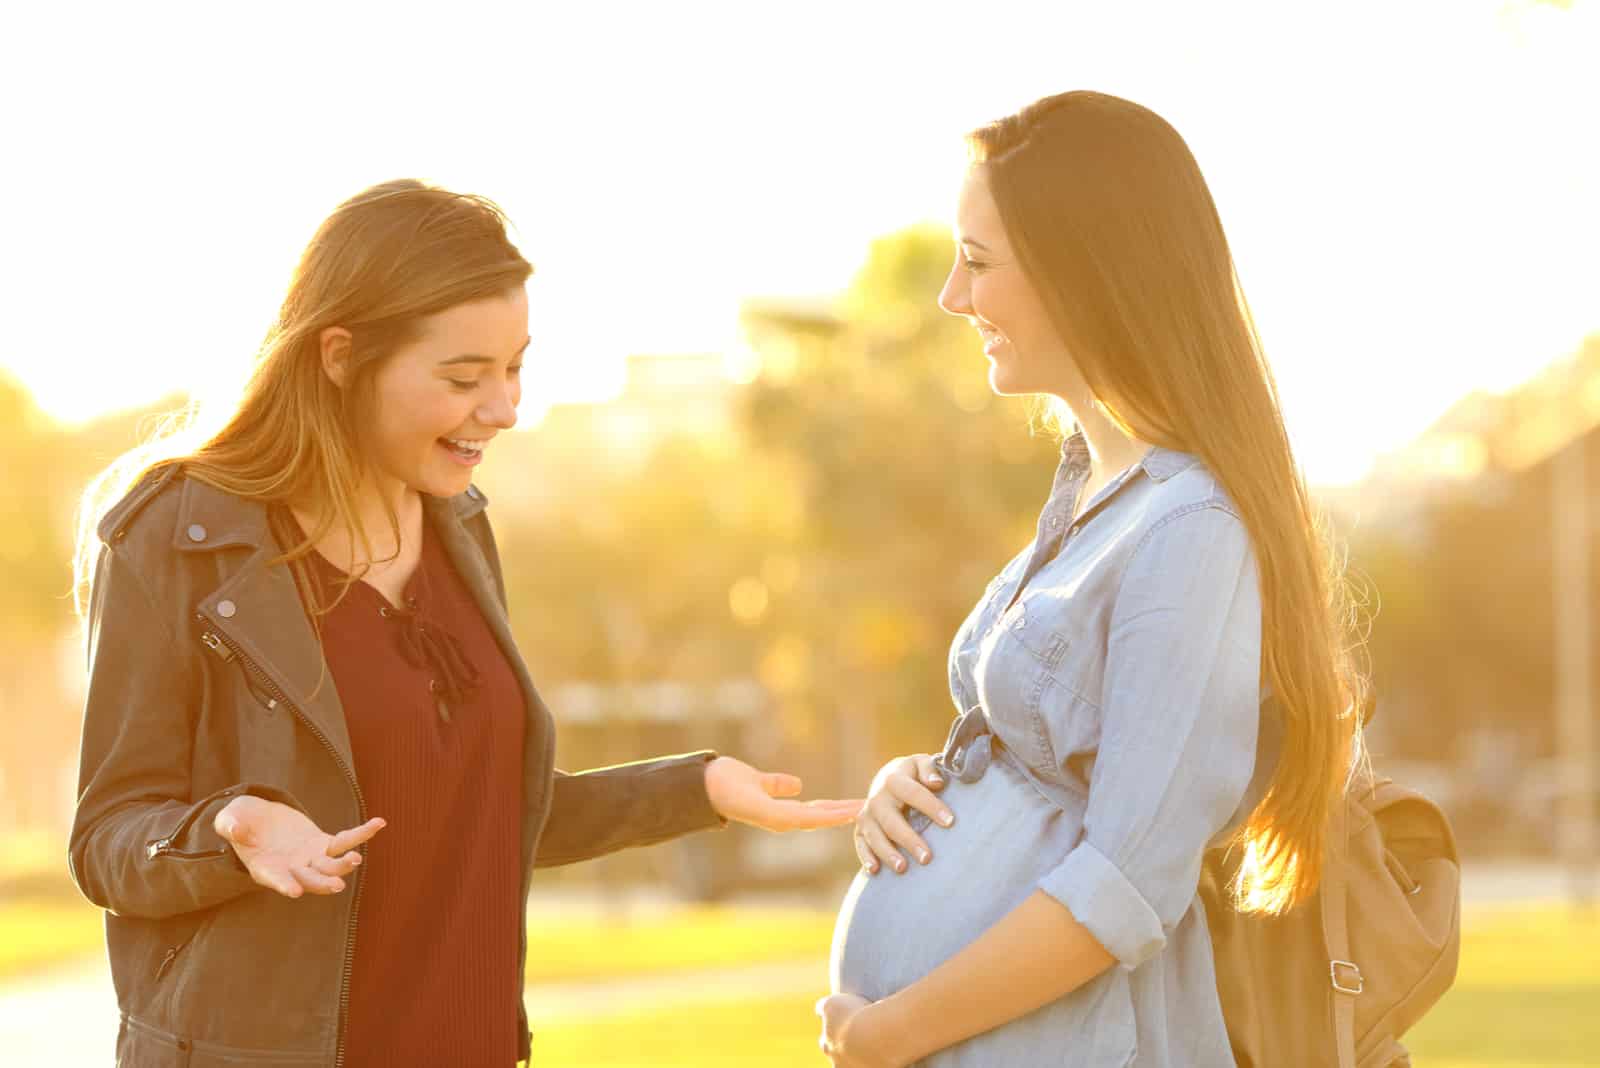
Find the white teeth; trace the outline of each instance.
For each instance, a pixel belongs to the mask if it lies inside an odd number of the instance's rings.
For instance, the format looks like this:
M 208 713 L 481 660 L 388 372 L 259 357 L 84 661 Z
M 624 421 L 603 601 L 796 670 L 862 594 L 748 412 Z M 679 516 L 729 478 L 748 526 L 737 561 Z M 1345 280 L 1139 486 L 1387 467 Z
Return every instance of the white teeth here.
M 461 439 L 444 439 L 450 444 L 465 451 L 476 452 L 481 452 L 486 442 L 481 440 L 477 441 L 472 441 Z

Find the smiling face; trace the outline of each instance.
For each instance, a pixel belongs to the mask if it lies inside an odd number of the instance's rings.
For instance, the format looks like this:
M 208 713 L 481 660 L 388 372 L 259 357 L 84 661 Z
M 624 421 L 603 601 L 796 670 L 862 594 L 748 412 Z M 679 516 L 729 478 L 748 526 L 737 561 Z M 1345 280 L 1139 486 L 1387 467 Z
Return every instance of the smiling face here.
M 955 261 L 938 300 L 940 306 L 949 313 L 967 318 L 980 333 L 988 360 L 990 385 L 999 394 L 1050 393 L 1070 400 L 1083 390 L 1083 382 L 1037 293 L 1017 261 L 981 167 L 970 168 L 962 183 L 957 208 Z
M 366 440 L 376 472 L 387 488 L 403 487 L 438 497 L 449 497 L 465 491 L 488 443 L 498 431 L 513 427 L 521 394 L 520 372 L 529 337 L 526 290 L 519 287 L 502 295 L 464 303 L 422 319 L 416 338 L 396 349 L 373 374 L 370 393 L 372 420 Z

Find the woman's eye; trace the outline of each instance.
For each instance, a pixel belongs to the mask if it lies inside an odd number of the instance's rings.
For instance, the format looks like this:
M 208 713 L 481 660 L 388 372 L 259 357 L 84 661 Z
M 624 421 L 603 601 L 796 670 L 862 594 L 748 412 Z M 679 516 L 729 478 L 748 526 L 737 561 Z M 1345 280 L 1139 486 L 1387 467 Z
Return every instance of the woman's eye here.
M 512 375 L 519 375 L 523 368 L 521 364 L 519 364 L 514 366 L 508 367 L 508 373 Z
M 466 380 L 448 379 L 448 381 L 453 388 L 462 391 L 466 391 L 475 387 L 477 383 L 473 380 Z
M 963 257 L 962 262 L 963 268 L 970 272 L 976 272 L 981 270 L 988 265 L 970 258 Z

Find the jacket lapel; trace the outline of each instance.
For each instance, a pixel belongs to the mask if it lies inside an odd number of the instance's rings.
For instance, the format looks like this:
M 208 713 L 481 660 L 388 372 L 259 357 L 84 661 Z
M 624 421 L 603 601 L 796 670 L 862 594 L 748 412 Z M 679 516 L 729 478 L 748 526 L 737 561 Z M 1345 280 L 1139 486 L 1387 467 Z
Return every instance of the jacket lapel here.
M 191 478 L 186 480 L 173 544 L 179 551 L 215 553 L 220 584 L 197 604 L 197 612 L 206 624 L 271 680 L 340 757 L 353 776 L 354 761 L 345 717 L 334 683 L 287 566 L 265 566 L 282 551 L 270 534 L 264 505 L 234 496 Z M 243 547 L 255 550 L 234 570 L 222 550 Z

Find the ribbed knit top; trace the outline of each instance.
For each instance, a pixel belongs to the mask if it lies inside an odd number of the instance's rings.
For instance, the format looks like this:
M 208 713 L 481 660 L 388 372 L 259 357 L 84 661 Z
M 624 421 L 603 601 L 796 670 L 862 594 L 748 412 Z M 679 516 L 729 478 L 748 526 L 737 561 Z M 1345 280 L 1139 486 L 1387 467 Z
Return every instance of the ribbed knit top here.
M 347 1068 L 432 1064 L 508 1068 L 517 1062 L 519 1039 L 516 1007 L 521 988 L 517 967 L 521 913 L 520 853 L 524 703 L 516 679 L 470 593 L 424 519 L 421 559 L 397 606 L 367 582 L 357 582 L 322 623 L 324 650 L 346 717 L 359 782 L 369 814 L 388 821 L 368 846 L 361 881 L 345 1045 Z M 345 572 L 313 553 L 313 569 L 328 600 Z

